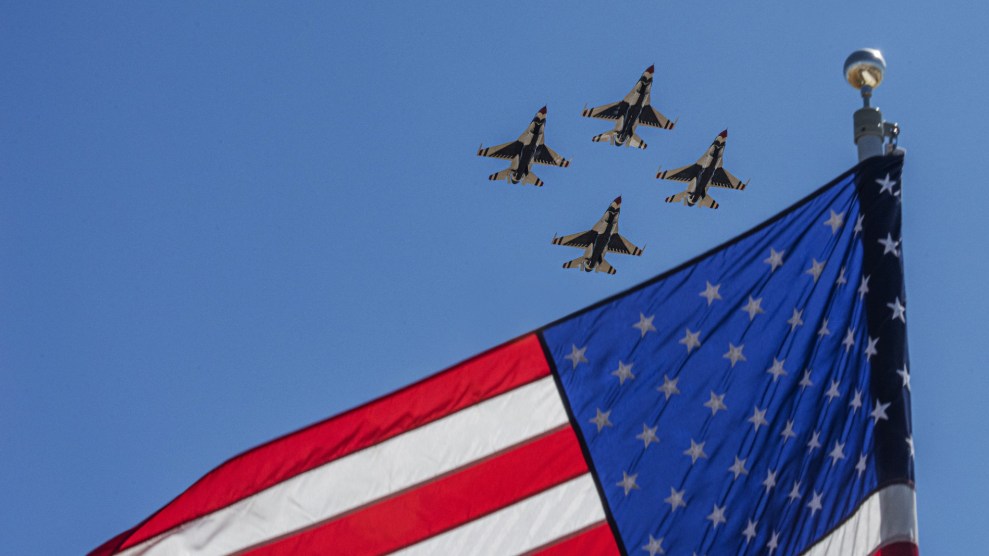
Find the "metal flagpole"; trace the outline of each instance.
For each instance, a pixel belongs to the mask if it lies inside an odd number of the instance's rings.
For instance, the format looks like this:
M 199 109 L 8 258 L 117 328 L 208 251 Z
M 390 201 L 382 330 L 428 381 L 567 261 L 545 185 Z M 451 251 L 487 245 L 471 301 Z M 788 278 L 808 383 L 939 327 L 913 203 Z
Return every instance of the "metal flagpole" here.
M 845 77 L 852 86 L 860 91 L 863 101 L 863 107 L 855 112 L 853 117 L 854 127 L 854 140 L 857 146 L 859 161 L 875 156 L 881 156 L 896 149 L 899 130 L 898 124 L 884 121 L 879 108 L 871 106 L 872 91 L 880 85 L 883 79 L 886 66 L 885 61 L 880 51 L 875 49 L 862 49 L 854 52 L 846 59 L 844 66 Z M 889 144 L 884 143 L 886 139 L 890 140 Z

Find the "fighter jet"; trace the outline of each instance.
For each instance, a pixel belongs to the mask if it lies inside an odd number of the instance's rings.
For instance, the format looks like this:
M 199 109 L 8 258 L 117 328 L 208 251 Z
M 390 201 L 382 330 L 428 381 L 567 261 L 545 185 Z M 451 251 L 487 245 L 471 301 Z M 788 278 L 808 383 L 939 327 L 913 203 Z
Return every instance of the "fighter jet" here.
M 563 268 L 578 268 L 588 272 L 604 272 L 615 275 L 616 271 L 604 258 L 606 253 L 610 252 L 640 256 L 644 250 L 637 247 L 618 233 L 618 223 L 621 201 L 620 195 L 611 204 L 602 217 L 591 230 L 562 237 L 553 237 L 552 244 L 582 248 L 586 250 L 583 255 L 563 264 Z
M 660 179 L 680 181 L 689 183 L 686 190 L 665 199 L 669 203 L 682 202 L 688 206 L 699 205 L 714 209 L 718 208 L 718 204 L 714 199 L 707 195 L 708 188 L 712 186 L 732 189 L 743 190 L 748 182 L 743 182 L 722 167 L 723 156 L 727 135 L 727 130 L 723 130 L 715 139 L 704 155 L 694 164 L 666 171 L 659 170 L 656 177 Z
M 505 180 L 515 184 L 531 184 L 539 188 L 545 183 L 530 171 L 532 164 L 539 164 L 564 167 L 568 167 L 570 162 L 544 144 L 544 132 L 547 109 L 545 105 L 536 114 L 523 134 L 515 141 L 492 147 L 485 148 L 481 146 L 477 152 L 478 156 L 508 159 L 512 161 L 511 167 L 490 175 L 489 180 Z
M 585 117 L 612 120 L 616 120 L 615 129 L 595 136 L 591 140 L 597 142 L 610 142 L 616 146 L 625 145 L 642 149 L 647 149 L 647 144 L 635 133 L 635 129 L 638 124 L 664 129 L 673 129 L 676 123 L 671 121 L 650 105 L 650 91 L 653 79 L 654 66 L 649 66 L 633 88 L 622 101 L 589 109 L 585 107 L 581 115 Z

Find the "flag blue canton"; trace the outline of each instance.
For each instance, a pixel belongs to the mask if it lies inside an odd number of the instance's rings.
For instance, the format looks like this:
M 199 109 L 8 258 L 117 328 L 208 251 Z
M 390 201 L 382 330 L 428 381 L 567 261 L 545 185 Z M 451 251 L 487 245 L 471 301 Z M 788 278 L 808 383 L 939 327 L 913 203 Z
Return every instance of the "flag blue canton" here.
M 632 554 L 798 554 L 832 531 L 880 486 L 913 480 L 905 325 L 906 321 L 900 243 L 900 155 L 869 160 L 760 227 L 664 275 L 543 329 L 542 335 L 624 552 Z

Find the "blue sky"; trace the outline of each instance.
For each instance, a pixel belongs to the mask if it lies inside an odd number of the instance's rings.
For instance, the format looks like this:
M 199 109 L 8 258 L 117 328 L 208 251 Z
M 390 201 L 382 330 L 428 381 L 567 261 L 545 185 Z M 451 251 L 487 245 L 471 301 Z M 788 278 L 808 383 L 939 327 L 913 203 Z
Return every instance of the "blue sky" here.
M 989 11 L 983 2 L 835 2 L 821 3 L 637 1 L 615 3 L 511 2 L 476 5 L 448 2 L 267 5 L 251 1 L 156 7 L 131 3 L 2 3 L 0 46 L 0 344 L 0 534 L 13 554 L 81 553 L 143 519 L 221 461 L 257 444 L 369 400 L 651 277 L 761 222 L 856 163 L 850 117 L 861 101 L 840 74 L 844 57 L 859 47 L 881 47 L 890 68 L 874 99 L 889 120 L 901 122 L 907 155 L 904 177 L 904 233 L 921 547 L 929 555 L 981 549 L 989 440 L 981 410 L 989 379 L 982 369 L 986 327 L 984 217 L 989 191 L 981 181 L 982 129 L 989 121 L 980 66 Z M 588 140 L 608 124 L 579 117 L 581 108 L 617 101 L 649 64 L 656 64 L 653 105 L 680 122 L 673 132 L 643 128 L 649 150 L 617 149 Z M 656 169 L 692 163 L 726 126 L 729 132 L 725 166 L 750 184 L 746 192 L 720 191 L 717 212 L 663 204 L 677 186 L 653 179 Z M 539 167 L 542 189 L 489 182 L 485 177 L 506 164 L 474 156 L 476 147 L 513 140 L 542 105 L 548 105 L 547 144 L 574 162 L 566 169 Z M 551 236 L 588 229 L 616 195 L 623 195 L 622 234 L 648 248 L 641 258 L 612 256 L 617 276 L 587 275 L 558 268 L 577 251 L 550 245 Z

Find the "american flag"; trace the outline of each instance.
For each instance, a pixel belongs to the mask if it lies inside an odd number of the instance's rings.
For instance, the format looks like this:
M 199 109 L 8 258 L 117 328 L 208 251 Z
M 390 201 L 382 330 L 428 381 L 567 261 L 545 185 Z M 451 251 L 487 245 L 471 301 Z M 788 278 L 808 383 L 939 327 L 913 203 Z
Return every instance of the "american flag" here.
M 92 554 L 386 554 L 463 554 L 916 555 L 917 539 L 900 219 L 902 155 L 869 159 L 762 225 L 663 275 L 387 396 L 241 454 L 218 467 L 148 519 L 97 548 Z

